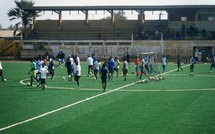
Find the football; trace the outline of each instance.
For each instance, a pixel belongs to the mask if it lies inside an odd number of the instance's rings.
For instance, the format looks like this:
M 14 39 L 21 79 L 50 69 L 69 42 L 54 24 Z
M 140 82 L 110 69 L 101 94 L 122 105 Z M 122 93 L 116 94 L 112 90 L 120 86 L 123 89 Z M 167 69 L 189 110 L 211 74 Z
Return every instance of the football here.
M 30 83 L 27 83 L 27 86 L 30 86 Z
M 8 80 L 6 79 L 2 80 L 5 82 Z
M 65 77 L 62 77 L 62 80 L 65 80 Z

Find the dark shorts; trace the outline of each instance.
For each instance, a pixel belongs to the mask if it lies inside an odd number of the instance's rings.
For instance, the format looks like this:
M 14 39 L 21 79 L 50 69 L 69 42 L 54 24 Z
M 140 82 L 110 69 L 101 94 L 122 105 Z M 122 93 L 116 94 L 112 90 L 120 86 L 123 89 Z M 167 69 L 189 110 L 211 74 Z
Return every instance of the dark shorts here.
M 110 74 L 114 73 L 114 69 L 110 69 L 109 72 L 110 73 L 112 73 Z
M 2 76 L 2 69 L 0 69 L 0 76 Z
M 124 71 L 123 69 L 123 73 L 125 76 L 128 72 L 128 70 L 126 68 Z
M 215 64 L 211 64 L 211 67 L 215 67 Z
M 120 69 L 118 68 L 114 68 L 115 71 L 118 71 Z
M 72 73 L 72 69 L 68 68 L 70 69 L 67 69 L 68 76 L 69 75 L 73 74 Z
M 54 69 L 49 69 L 49 73 L 52 74 L 54 74 Z
M 88 65 L 88 68 L 93 68 L 93 65 Z
M 98 72 L 98 70 L 96 69 L 94 69 L 94 73 L 97 74 Z
M 101 78 L 102 83 L 106 83 L 107 79 L 105 78 Z
M 41 83 L 42 84 L 46 84 L 46 79 L 40 79 Z
M 75 81 L 79 81 L 79 80 L 81 76 L 76 76 L 74 77 Z

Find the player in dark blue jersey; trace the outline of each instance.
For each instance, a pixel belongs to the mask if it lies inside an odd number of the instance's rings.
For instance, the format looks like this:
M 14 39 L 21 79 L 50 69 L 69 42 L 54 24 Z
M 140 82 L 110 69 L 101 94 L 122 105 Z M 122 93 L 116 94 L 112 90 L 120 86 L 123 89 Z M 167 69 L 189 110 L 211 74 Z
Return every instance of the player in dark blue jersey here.
M 112 58 L 113 57 L 110 57 L 108 63 L 108 70 L 111 75 L 111 80 L 113 81 L 114 67 L 114 62 Z M 108 77 L 108 80 L 110 80 L 110 77 Z
M 183 72 L 183 68 L 181 68 L 181 59 L 180 55 L 178 55 L 177 62 L 178 70 L 177 71 L 178 73 L 180 68 Z
M 191 55 L 190 57 L 190 75 L 194 75 L 194 68 L 195 60 Z
M 108 69 L 106 68 L 106 64 L 104 64 L 103 63 L 102 68 L 100 71 L 101 78 L 103 90 L 104 92 L 106 88 L 107 78 L 107 74 L 109 76 L 110 75 Z

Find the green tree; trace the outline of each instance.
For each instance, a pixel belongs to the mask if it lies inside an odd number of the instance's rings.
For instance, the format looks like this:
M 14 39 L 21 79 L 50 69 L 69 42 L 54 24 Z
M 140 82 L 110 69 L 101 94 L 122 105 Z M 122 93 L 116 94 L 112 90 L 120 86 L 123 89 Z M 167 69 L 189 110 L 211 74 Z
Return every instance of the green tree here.
M 117 11 L 119 12 L 114 12 L 115 20 L 127 20 L 126 15 L 125 17 L 125 12 L 121 11 Z M 110 20 L 112 18 L 109 16 L 103 19 L 107 20 Z
M 19 20 L 19 21 L 16 25 L 16 30 L 18 29 L 20 24 L 22 24 L 22 28 L 24 28 L 24 30 L 22 30 L 25 34 L 28 25 L 29 25 L 32 20 L 32 17 L 35 15 L 37 15 L 36 11 L 29 10 L 27 11 L 23 9 L 25 8 L 29 8 L 33 7 L 34 3 L 35 2 L 24 0 L 20 0 L 22 1 L 15 0 L 16 7 L 10 9 L 8 13 L 9 18 L 10 16 L 10 21 L 15 20 Z

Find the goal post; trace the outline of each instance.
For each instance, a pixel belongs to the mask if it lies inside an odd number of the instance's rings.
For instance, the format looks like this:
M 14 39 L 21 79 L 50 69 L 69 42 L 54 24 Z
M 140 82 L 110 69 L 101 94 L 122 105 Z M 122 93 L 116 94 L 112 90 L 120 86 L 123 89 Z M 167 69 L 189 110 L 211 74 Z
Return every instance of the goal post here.
M 143 58 L 145 62 L 144 65 L 143 70 L 146 75 L 147 73 L 147 76 L 156 76 L 160 74 L 160 69 L 158 63 L 159 63 L 158 59 L 157 54 L 156 52 L 144 52 L 146 53 L 141 53 L 140 60 L 141 58 L 140 62 L 140 66 L 141 65 L 143 61 L 142 62 Z

